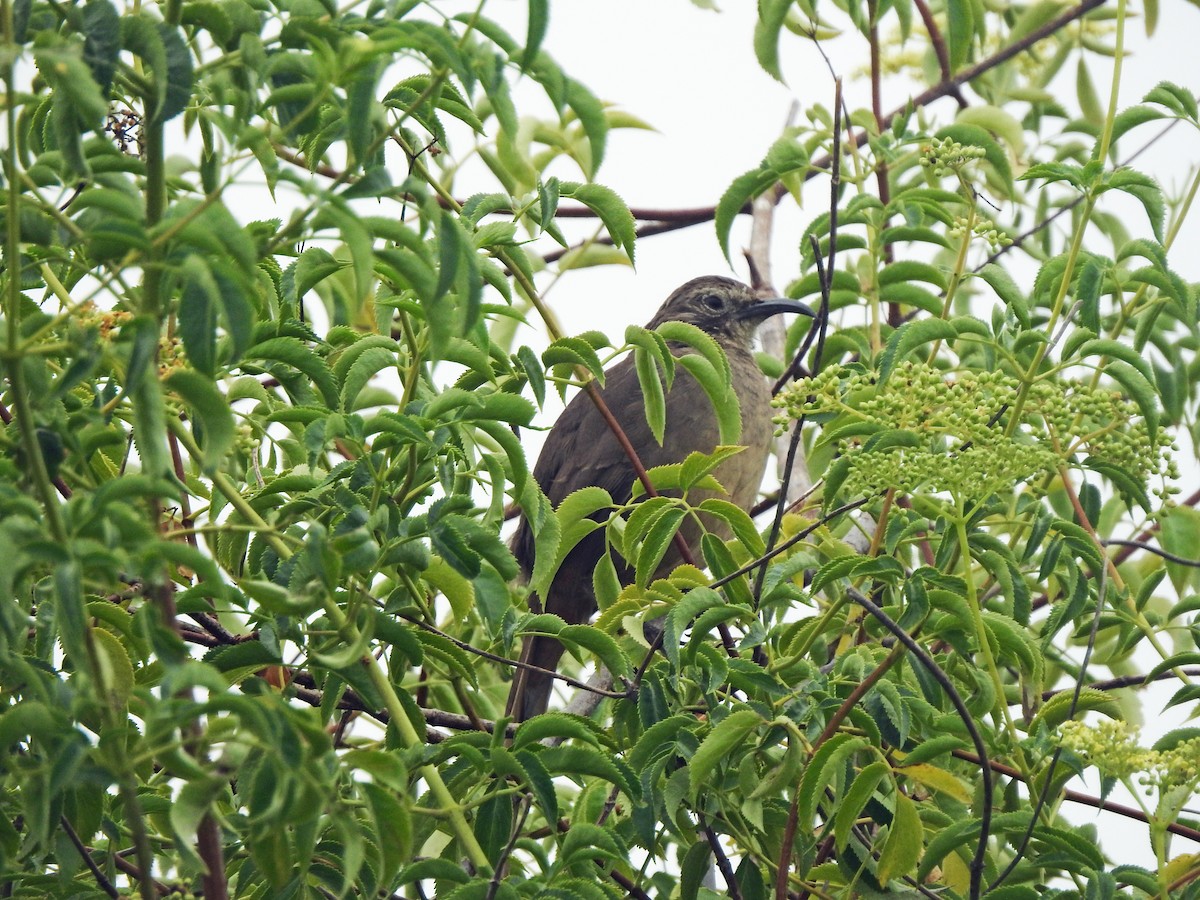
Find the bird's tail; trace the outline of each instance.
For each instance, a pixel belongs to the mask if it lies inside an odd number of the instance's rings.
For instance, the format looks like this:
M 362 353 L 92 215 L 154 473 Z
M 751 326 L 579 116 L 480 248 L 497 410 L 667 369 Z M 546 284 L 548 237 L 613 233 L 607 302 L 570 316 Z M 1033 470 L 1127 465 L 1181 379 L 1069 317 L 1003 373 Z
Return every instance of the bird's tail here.
M 525 638 L 520 662 L 548 671 L 542 672 L 521 666 L 514 675 L 506 705 L 506 715 L 513 716 L 520 723 L 547 711 L 554 681 L 550 672 L 554 671 L 565 649 L 559 641 L 545 636 L 530 636 Z

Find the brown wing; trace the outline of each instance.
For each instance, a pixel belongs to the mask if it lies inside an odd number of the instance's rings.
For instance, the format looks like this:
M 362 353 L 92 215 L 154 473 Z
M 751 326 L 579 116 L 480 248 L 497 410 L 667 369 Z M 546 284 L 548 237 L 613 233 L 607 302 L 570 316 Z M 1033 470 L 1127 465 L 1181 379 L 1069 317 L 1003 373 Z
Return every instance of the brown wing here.
M 588 486 L 600 486 L 609 492 L 615 503 L 627 503 L 635 476 L 633 466 L 591 398 L 581 391 L 570 403 L 550 433 L 533 472 L 544 493 L 556 507 L 571 493 Z M 666 439 L 660 446 L 648 426 L 633 358 L 627 358 L 608 372 L 601 394 L 647 469 L 683 460 L 691 451 L 710 452 L 719 444 L 719 427 L 711 403 L 699 385 L 684 369 L 678 369 L 672 388 L 666 395 Z M 746 370 L 746 388 L 738 390 L 747 438 L 758 444 L 726 463 L 717 473 L 733 501 L 744 506 L 752 502 L 761 480 L 767 452 L 763 424 L 769 434 L 769 410 L 765 382 L 748 352 L 730 354 L 732 366 Z M 584 623 L 597 611 L 591 576 L 606 547 L 602 531 L 595 531 L 578 544 L 564 560 L 544 600 L 544 609 L 572 623 Z M 551 677 L 527 671 L 515 680 L 511 710 L 521 720 L 545 710 L 552 685 Z M 546 638 L 527 639 L 523 659 L 544 669 L 555 669 L 564 649 L 558 641 Z M 532 570 L 534 562 L 533 534 L 523 518 L 511 546 L 527 577 Z M 680 554 L 672 547 L 659 567 L 662 572 L 680 563 Z M 694 523 L 684 531 L 694 549 L 697 538 Z M 618 564 L 622 580 L 631 580 L 631 573 Z

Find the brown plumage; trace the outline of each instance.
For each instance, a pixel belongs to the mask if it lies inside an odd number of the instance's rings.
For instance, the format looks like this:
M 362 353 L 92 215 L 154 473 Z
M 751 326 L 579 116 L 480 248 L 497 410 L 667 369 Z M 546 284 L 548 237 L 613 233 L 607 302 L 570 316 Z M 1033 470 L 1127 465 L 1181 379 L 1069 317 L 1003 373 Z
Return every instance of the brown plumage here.
M 772 432 L 770 392 L 752 353 L 752 338 L 761 320 L 781 312 L 814 313 L 802 303 L 784 300 L 759 300 L 747 286 L 729 278 L 710 276 L 691 280 L 673 292 L 646 327 L 652 329 L 667 321 L 687 321 L 717 340 L 728 359 L 741 414 L 744 451 L 725 461 L 714 473 L 732 502 L 746 509 L 754 502 L 764 473 Z M 648 425 L 632 355 L 608 370 L 601 394 L 646 468 L 683 461 L 693 450 L 708 453 L 720 444 L 718 424 L 710 401 L 698 382 L 680 366 L 666 398 L 665 442 L 659 446 Z M 550 432 L 532 474 L 555 507 L 570 494 L 589 485 L 603 487 L 619 505 L 628 502 L 635 476 L 632 465 L 586 392 L 575 395 Z M 582 540 L 563 561 L 543 601 L 544 610 L 574 624 L 587 622 L 597 609 L 591 576 L 605 548 L 602 528 Z M 549 676 L 518 669 L 509 698 L 509 712 L 522 721 L 546 710 L 553 681 Z M 526 638 L 522 659 L 538 667 L 554 670 L 565 648 L 557 640 L 541 636 Z M 534 538 L 528 523 L 523 517 L 511 545 L 527 578 L 534 565 Z M 659 565 L 655 578 L 667 573 L 683 560 L 673 543 Z M 696 558 L 700 532 L 692 521 L 682 531 Z M 614 557 L 622 582 L 632 582 L 632 571 Z M 698 504 L 701 492 L 691 492 L 688 500 Z M 671 346 L 677 356 L 685 350 Z

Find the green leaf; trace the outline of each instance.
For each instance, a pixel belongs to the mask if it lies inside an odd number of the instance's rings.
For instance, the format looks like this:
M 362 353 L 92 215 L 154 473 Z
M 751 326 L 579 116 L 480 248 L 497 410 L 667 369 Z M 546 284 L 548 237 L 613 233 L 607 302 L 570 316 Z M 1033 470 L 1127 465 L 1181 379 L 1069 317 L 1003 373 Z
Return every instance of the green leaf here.
M 1056 693 L 1045 702 L 1031 721 L 1028 729 L 1031 734 L 1036 732 L 1039 726 L 1043 724 L 1052 731 L 1071 717 L 1073 708 L 1075 717 L 1080 717 L 1084 712 L 1097 711 L 1113 718 L 1123 718 L 1118 700 L 1108 693 L 1097 689 L 1083 688 L 1076 703 L 1073 690 L 1066 690 Z
M 733 222 L 751 200 L 772 187 L 777 181 L 776 173 L 764 165 L 734 179 L 718 202 L 715 213 L 714 222 L 720 246 L 726 260 L 730 261 L 729 239 Z M 778 5 L 779 0 L 771 0 Z M 790 5 L 790 0 L 782 5 Z
M 725 445 L 739 444 L 741 437 L 741 416 L 737 398 L 727 378 L 704 357 L 696 354 L 686 354 L 677 358 L 677 363 L 690 374 L 702 388 L 717 420 L 720 442 Z
M 553 342 L 542 354 L 542 362 L 547 368 L 558 365 L 584 366 L 602 385 L 604 376 L 603 367 L 595 350 L 587 341 L 577 337 L 564 337 Z
M 654 330 L 666 340 L 683 344 L 695 350 L 711 365 L 714 370 L 722 375 L 725 384 L 729 384 L 732 376 L 729 362 L 719 344 L 710 335 L 691 323 L 675 321 L 669 321 L 661 324 Z
M 178 368 L 164 380 L 165 386 L 179 395 L 188 406 L 191 414 L 192 428 L 202 449 L 201 465 L 205 472 L 210 474 L 216 471 L 236 439 L 236 431 L 232 412 L 225 398 L 211 379 L 196 371 Z
M 1013 314 L 1023 328 L 1029 328 L 1031 323 L 1028 302 L 1018 286 L 1007 270 L 994 263 L 989 263 L 977 273 L 980 278 L 988 283 Z
M 521 69 L 527 72 L 538 54 L 548 26 L 550 13 L 549 0 L 528 0 L 528 21 L 525 45 L 520 62 Z
M 627 851 L 619 845 L 613 833 L 605 828 L 586 822 L 576 822 L 568 829 L 561 846 L 560 855 L 561 862 L 578 875 L 594 877 L 596 863 L 604 866 L 622 863 L 627 857 Z
M 293 337 L 274 337 L 255 345 L 247 350 L 246 358 L 282 363 L 295 369 L 307 376 L 316 385 L 329 408 L 338 408 L 340 399 L 337 386 L 325 362 L 300 340 Z
M 347 413 L 354 409 L 354 402 L 366 385 L 380 372 L 388 368 L 397 366 L 398 362 L 396 352 L 392 349 L 381 346 L 374 346 L 365 349 L 357 355 L 342 380 L 341 397 L 341 409 Z
M 703 585 L 690 591 L 681 600 L 672 607 L 664 626 L 664 637 L 663 642 L 664 650 L 673 667 L 679 667 L 679 645 L 684 631 L 695 618 L 708 609 L 724 606 L 727 601 L 720 593 Z
M 125 15 L 120 20 L 121 42 L 122 47 L 140 57 L 153 76 L 148 94 L 144 95 L 147 105 L 148 118 L 162 122 L 168 121 L 183 111 L 192 97 L 193 70 L 191 56 L 178 29 L 140 15 Z
M 908 874 L 916 867 L 924 844 L 924 829 L 915 803 L 906 795 L 898 791 L 894 794 L 895 808 L 885 843 L 880 855 L 877 872 L 879 882 L 885 884 L 892 879 Z
M 655 355 L 639 346 L 634 349 L 635 367 L 642 397 L 642 403 L 647 423 L 656 442 L 661 446 L 665 438 L 666 416 L 666 405 L 664 392 Z
M 824 791 L 838 776 L 841 766 L 849 755 L 867 744 L 865 740 L 845 733 L 837 733 L 829 739 L 817 749 L 805 770 L 798 792 L 799 821 L 803 829 L 808 830 L 812 825 L 818 804 L 823 798 Z
M 302 252 L 294 264 L 294 279 L 296 296 L 301 299 L 320 282 L 342 270 L 347 264 L 338 260 L 326 249 L 319 247 L 311 247 Z
M 793 0 L 760 0 L 758 20 L 755 25 L 753 40 L 754 51 L 760 66 L 777 80 L 783 81 L 779 60 L 779 37 L 789 10 L 793 4 Z
M 643 538 L 637 554 L 635 583 L 642 587 L 646 586 L 657 571 L 658 567 L 673 542 L 674 537 L 687 513 L 685 509 L 673 505 L 657 517 Z
M 381 869 L 379 876 L 381 883 L 390 883 L 406 861 L 412 858 L 413 826 L 409 809 L 399 798 L 404 796 L 401 790 L 390 790 L 370 782 L 361 782 L 358 786 L 368 801 L 380 855 Z
M 169 817 L 177 848 L 183 851 L 190 864 L 199 867 L 205 865 L 195 851 L 198 828 L 215 800 L 229 790 L 228 781 L 218 776 L 186 782 L 168 807 Z
M 49 112 L 54 143 L 73 172 L 82 176 L 91 176 L 91 167 L 83 152 L 81 134 L 99 127 L 107 113 L 108 105 L 88 66 L 81 59 L 78 47 L 65 48 L 40 48 L 35 50 L 34 57 L 38 70 L 54 90 Z
M 598 184 L 585 184 L 573 182 L 564 182 L 560 184 L 560 196 L 573 198 L 586 206 L 598 215 L 614 243 L 625 251 L 631 261 L 634 259 L 636 238 L 635 221 L 624 201 L 611 189 Z
M 88 0 L 83 9 L 82 20 L 85 37 L 83 58 L 90 69 L 96 83 L 102 92 L 109 90 L 119 59 L 120 47 L 120 15 L 110 0 Z
M 594 177 L 604 158 L 609 124 L 604 106 L 596 96 L 581 83 L 572 79 L 566 79 L 565 101 L 581 124 L 589 143 L 590 159 L 585 168 L 588 177 Z M 577 192 L 570 195 L 566 189 L 567 185 L 562 184 L 562 196 L 573 196 L 600 214 L 615 242 L 626 250 L 631 262 L 634 258 L 632 224 L 626 241 L 624 231 L 616 231 L 602 212 Z M 596 188 L 601 195 L 612 195 L 603 203 L 611 205 L 611 198 L 619 199 L 611 190 L 595 184 L 575 185 L 588 189 Z M 620 209 L 625 209 L 622 201 L 616 210 L 619 219 Z
M 538 547 L 530 583 L 531 590 L 543 597 L 549 588 L 551 578 L 566 557 L 583 538 L 600 527 L 601 523 L 590 517 L 603 510 L 612 510 L 613 502 L 610 494 L 601 487 L 591 486 L 576 491 L 564 498 L 555 514 L 555 518 L 559 529 L 559 539 L 554 554 L 546 554 Z
M 135 386 L 128 390 L 133 403 L 133 439 L 145 474 L 158 477 L 165 477 L 173 470 L 166 441 L 165 402 L 158 377 L 152 375 L 137 379 Z
M 944 291 L 947 286 L 946 275 L 938 268 L 929 264 L 913 260 L 902 260 L 886 266 L 879 273 L 879 285 L 910 282 L 915 280 L 924 281 L 931 284 Z
M 1082 54 L 1077 64 L 1076 77 L 1076 93 L 1084 119 L 1091 125 L 1099 127 L 1103 125 L 1106 117 L 1106 111 L 1098 96 L 1085 61 Z
M 1136 198 L 1143 206 L 1151 225 L 1155 237 L 1161 244 L 1164 239 L 1164 226 L 1166 215 L 1166 207 L 1161 188 L 1155 180 L 1144 174 L 1128 168 L 1123 168 L 1109 173 L 1095 193 L 1100 194 L 1108 190 L 1113 189 L 1127 193 Z
M 844 850 L 851 836 L 852 829 L 866 805 L 872 798 L 877 787 L 886 779 L 890 779 L 891 770 L 887 762 L 880 760 L 866 766 L 853 780 L 838 803 L 834 819 L 834 830 L 836 845 L 839 851 Z
M 216 368 L 216 346 L 219 310 L 223 307 L 220 289 L 213 274 L 204 260 L 197 256 L 191 256 L 183 261 L 183 284 L 178 313 L 178 332 L 184 346 L 189 362 L 201 373 L 212 377 Z
M 987 105 L 972 105 L 958 112 L 956 119 L 960 123 L 976 125 L 1001 138 L 1006 144 L 1014 157 L 1020 159 L 1025 157 L 1025 143 L 1023 126 L 1011 113 L 999 107 Z
M 1104 369 L 1105 373 L 1120 383 L 1138 406 L 1145 421 L 1148 434 L 1151 440 L 1155 439 L 1159 420 L 1158 397 L 1152 380 L 1129 364 L 1119 361 L 1110 361 Z
M 1195 95 L 1186 87 L 1164 81 L 1159 83 L 1143 98 L 1145 102 L 1163 105 L 1181 117 L 1196 121 L 1198 114 L 1197 101 Z
M 493 787 L 478 808 L 475 817 L 473 830 L 476 838 L 492 865 L 497 866 L 508 843 L 513 817 L 513 801 L 507 792 Z
M 699 510 L 724 521 L 736 537 L 746 548 L 752 557 L 757 557 L 765 553 L 765 544 L 757 528 L 747 512 L 732 502 L 716 498 L 709 498 L 700 503 Z
M 1161 111 L 1145 105 L 1135 105 L 1119 112 L 1114 119 L 1111 140 L 1114 144 L 1125 134 L 1131 130 L 1150 121 L 1160 120 L 1165 116 Z
M 1153 369 L 1144 356 L 1126 344 L 1111 339 L 1093 339 L 1085 342 L 1076 352 L 1079 358 L 1083 359 L 1094 356 L 1115 358 L 1124 362 L 1136 369 L 1148 383 L 1153 384 L 1155 380 Z M 1102 363 L 1100 368 L 1104 368 Z
M 615 785 L 636 799 L 640 794 L 636 782 L 631 781 L 626 768 L 623 772 L 620 758 L 593 748 L 574 745 L 568 746 L 563 745 L 546 749 L 539 754 L 540 759 L 552 775 L 565 775 L 573 777 L 590 776 L 601 778 Z
M 1192 507 L 1181 504 L 1173 507 L 1160 519 L 1162 549 L 1186 559 L 1194 559 L 1200 556 L 1200 512 Z M 1194 583 L 1197 576 L 1197 568 L 1167 561 L 1166 566 L 1167 572 L 1176 591 L 1181 594 L 1188 585 Z
M 707 785 L 710 777 L 717 765 L 743 743 L 748 736 L 764 723 L 760 714 L 750 709 L 741 709 L 732 712 L 715 726 L 703 740 L 688 764 L 690 791 L 694 799 Z
M 971 46 L 975 30 L 975 20 L 974 7 L 970 0 L 948 0 L 946 5 L 948 21 L 946 38 L 948 46 L 951 73 L 957 72 L 970 57 Z
M 592 746 L 600 745 L 595 725 L 582 717 L 553 712 L 548 712 L 520 724 L 513 739 L 513 752 L 535 747 L 548 738 L 563 738 L 581 741 Z
M 699 893 L 710 871 L 712 850 L 707 840 L 699 840 L 690 847 L 684 856 L 680 868 L 680 900 L 697 900 Z
M 355 168 L 366 170 L 370 162 L 369 156 L 375 136 L 374 122 L 377 103 L 375 97 L 378 80 L 384 67 L 383 60 L 377 59 L 360 66 L 354 71 L 346 86 L 344 116 L 346 145 L 350 152 L 349 164 Z M 369 173 L 356 186 L 361 193 L 365 191 L 373 176 Z
M 633 670 L 627 655 L 623 653 L 615 640 L 607 634 L 590 625 L 566 625 L 558 632 L 558 639 L 566 645 L 577 645 L 595 654 L 611 673 L 619 677 L 633 674 Z
M 887 381 L 896 364 L 918 347 L 936 340 L 954 340 L 958 335 L 957 329 L 944 319 L 928 318 L 911 321 L 902 325 L 893 332 L 879 359 L 879 381 L 881 385 Z

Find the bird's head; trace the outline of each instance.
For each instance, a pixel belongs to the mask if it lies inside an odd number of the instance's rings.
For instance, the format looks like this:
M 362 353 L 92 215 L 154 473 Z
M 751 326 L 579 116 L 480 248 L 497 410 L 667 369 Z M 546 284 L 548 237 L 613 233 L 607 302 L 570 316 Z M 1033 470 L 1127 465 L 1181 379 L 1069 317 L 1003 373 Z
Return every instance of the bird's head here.
M 749 346 L 759 324 L 767 318 L 781 313 L 790 312 L 815 317 L 813 310 L 804 303 L 786 299 L 759 299 L 747 285 L 730 278 L 719 276 L 703 276 L 686 282 L 671 294 L 646 327 L 652 329 L 667 321 L 678 321 L 693 324 L 719 341 Z

